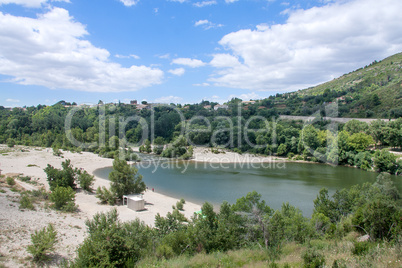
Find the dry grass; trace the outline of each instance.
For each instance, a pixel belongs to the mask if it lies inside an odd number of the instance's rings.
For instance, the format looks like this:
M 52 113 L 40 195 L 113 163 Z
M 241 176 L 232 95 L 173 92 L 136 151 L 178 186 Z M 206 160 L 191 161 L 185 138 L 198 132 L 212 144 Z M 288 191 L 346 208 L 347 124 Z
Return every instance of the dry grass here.
M 341 240 L 313 240 L 303 245 L 293 242 L 285 244 L 282 248 L 281 253 L 278 259 L 274 259 L 268 251 L 260 249 L 244 249 L 223 253 L 221 252 L 208 254 L 202 253 L 192 256 L 181 256 L 168 260 L 159 260 L 154 258 L 142 260 L 137 267 L 231 267 L 270 267 L 274 262 L 276 266 L 271 267 L 303 267 L 302 253 L 310 247 L 315 249 L 325 257 L 325 267 L 332 267 L 335 261 L 342 267 L 402 267 L 401 257 L 402 251 L 399 244 L 395 245 L 386 242 L 380 243 L 373 243 L 373 247 L 368 250 L 364 255 L 360 256 L 353 255 L 352 250 L 358 234 L 352 232 Z

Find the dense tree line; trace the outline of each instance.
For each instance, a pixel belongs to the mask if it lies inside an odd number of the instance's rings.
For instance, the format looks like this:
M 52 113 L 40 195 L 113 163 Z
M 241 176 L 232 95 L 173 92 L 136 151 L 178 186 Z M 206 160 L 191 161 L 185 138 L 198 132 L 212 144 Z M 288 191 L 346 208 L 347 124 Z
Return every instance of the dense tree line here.
M 352 231 L 358 232 L 362 235 L 369 235 L 371 241 L 398 243 L 402 229 L 401 212 L 401 201 L 399 193 L 386 174 L 381 174 L 373 185 L 368 183 L 337 191 L 330 197 L 327 189 L 323 188 L 314 201 L 314 212 L 311 218 L 304 217 L 299 209 L 287 203 L 283 204 L 281 209 L 274 210 L 269 207 L 257 192 L 252 192 L 241 198 L 234 204 L 222 203 L 218 212 L 210 203 L 204 203 L 201 212 L 188 219 L 176 209 L 164 217 L 157 215 L 155 219 L 155 227 L 151 228 L 138 220 L 123 223 L 119 220 L 116 210 L 95 215 L 93 219 L 87 221 L 88 236 L 78 248 L 76 259 L 69 265 L 73 267 L 132 267 L 140 260 L 149 258 L 166 259 L 181 255 L 192 255 L 202 252 L 206 253 L 225 252 L 231 250 L 260 247 L 273 250 L 280 254 L 281 248 L 287 243 L 293 242 L 299 244 L 304 244 L 313 239 L 329 239 L 339 240 Z
M 401 166 L 393 155 L 386 151 L 369 150 L 372 146 L 402 147 L 402 118 L 388 122 L 378 120 L 370 124 L 353 120 L 338 129 L 329 131 L 329 122 L 321 121 L 310 124 L 294 121 L 277 120 L 276 114 L 266 109 L 252 109 L 253 105 L 244 106 L 239 99 L 232 99 L 228 104 L 228 109 L 205 109 L 205 105 L 217 105 L 208 101 L 184 107 L 180 105 L 156 106 L 151 109 L 137 110 L 134 106 L 121 104 L 115 105 L 106 105 L 89 108 L 76 108 L 66 107 L 61 103 L 51 106 L 29 107 L 25 110 L 17 109 L 0 109 L 0 143 L 6 143 L 11 147 L 16 144 L 49 147 L 76 151 L 84 150 L 93 152 L 105 157 L 114 158 L 118 156 L 127 160 L 138 160 L 129 145 L 141 145 L 140 150 L 147 153 L 152 152 L 167 157 L 192 158 L 192 146 L 200 145 L 226 148 L 241 152 L 285 156 L 299 160 L 305 160 L 355 166 L 368 170 L 386 171 L 395 174 L 401 172 Z M 270 106 L 270 99 L 258 101 L 263 105 Z

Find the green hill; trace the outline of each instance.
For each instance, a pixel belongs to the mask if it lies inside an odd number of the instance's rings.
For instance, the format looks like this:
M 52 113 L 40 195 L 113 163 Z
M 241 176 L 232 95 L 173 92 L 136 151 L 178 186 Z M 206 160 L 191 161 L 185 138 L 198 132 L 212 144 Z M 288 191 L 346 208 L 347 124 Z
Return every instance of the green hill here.
M 375 61 L 369 65 L 344 75 L 338 78 L 314 87 L 298 91 L 297 93 L 300 97 L 307 96 L 317 96 L 321 95 L 324 97 L 332 95 L 340 102 L 342 116 L 363 117 L 402 117 L 402 53 L 398 53 L 379 62 Z

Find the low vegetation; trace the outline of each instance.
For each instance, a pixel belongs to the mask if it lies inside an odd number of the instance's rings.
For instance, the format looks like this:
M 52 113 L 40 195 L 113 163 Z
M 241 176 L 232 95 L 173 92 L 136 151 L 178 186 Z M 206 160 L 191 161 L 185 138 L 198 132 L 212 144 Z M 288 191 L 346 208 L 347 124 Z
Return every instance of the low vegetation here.
M 86 222 L 89 235 L 79 247 L 77 257 L 68 266 L 73 267 L 107 266 L 118 267 L 211 267 L 241 267 L 245 266 L 262 267 L 321 267 L 378 266 L 399 267 L 402 254 L 400 248 L 402 244 L 401 201 L 399 193 L 388 176 L 382 173 L 374 184 L 368 183 L 337 191 L 330 197 L 326 189 L 321 190 L 314 202 L 314 212 L 311 218 L 304 217 L 299 209 L 287 203 L 283 204 L 281 209 L 273 210 L 263 201 L 258 193 L 252 192 L 241 198 L 234 204 L 222 203 L 218 213 L 210 203 L 204 203 L 200 214 L 196 214 L 189 220 L 176 208 L 164 218 L 158 214 L 155 219 L 155 228 L 150 228 L 137 220 L 124 223 L 120 222 L 116 210 L 97 214 L 93 219 Z M 360 241 L 359 236 L 367 236 L 368 241 Z
M 66 187 L 58 186 L 50 193 L 49 197 L 50 201 L 54 203 L 53 204 L 52 206 L 54 209 L 69 212 L 74 212 L 77 208 L 75 204 L 75 191 L 70 187 Z
M 53 252 L 55 245 L 57 242 L 57 233 L 52 224 L 49 225 L 41 230 L 37 231 L 31 235 L 31 245 L 28 245 L 27 250 L 32 255 L 35 262 L 42 263 L 49 259 L 49 254 Z

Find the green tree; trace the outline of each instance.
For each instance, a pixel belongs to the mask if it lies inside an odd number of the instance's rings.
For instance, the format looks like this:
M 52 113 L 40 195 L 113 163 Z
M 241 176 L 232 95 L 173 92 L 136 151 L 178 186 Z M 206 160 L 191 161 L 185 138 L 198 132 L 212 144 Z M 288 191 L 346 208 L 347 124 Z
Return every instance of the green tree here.
M 372 137 L 371 136 L 364 133 L 353 133 L 348 139 L 348 144 L 351 149 L 357 152 L 361 152 L 365 151 L 368 147 L 369 145 L 374 144 L 374 141 Z
M 74 190 L 70 187 L 65 187 L 57 186 L 52 192 L 49 196 L 50 202 L 51 200 L 54 204 L 53 205 L 55 209 L 59 210 L 68 211 L 72 212 L 72 211 L 76 210 L 75 201 L 75 194 Z
M 146 153 L 150 153 L 152 152 L 151 143 L 148 138 L 147 140 L 146 138 L 144 145 L 144 152 Z
M 109 180 L 111 181 L 110 186 L 111 184 L 110 190 L 115 194 L 118 199 L 122 200 L 124 194 L 125 195 L 139 193 L 143 192 L 146 188 L 145 184 L 142 180 L 142 175 L 138 174 L 138 169 L 129 165 L 125 160 L 121 160 L 116 157 L 113 162 L 113 169 L 109 175 Z
M 62 162 L 62 170 L 54 168 L 54 167 L 48 164 L 46 168 L 44 170 L 47 175 L 47 179 L 49 183 L 50 189 L 51 190 L 53 191 L 56 187 L 60 186 L 61 187 L 70 187 L 74 189 L 75 189 L 76 185 L 75 183 L 76 175 L 77 170 L 72 168 L 71 162 L 68 158 L 66 161 Z
M 52 224 L 50 224 L 41 230 L 37 231 L 33 234 L 31 234 L 31 245 L 28 245 L 27 250 L 33 257 L 34 261 L 39 262 L 43 262 L 48 260 L 49 258 L 47 254 L 52 252 L 57 242 L 57 233 Z
M 8 138 L 7 141 L 7 146 L 11 148 L 15 146 L 15 140 L 11 138 Z
M 279 156 L 281 156 L 286 155 L 287 151 L 287 147 L 286 144 L 282 144 L 284 143 L 280 144 L 277 150 L 278 157 Z
M 95 180 L 93 175 L 91 175 L 85 170 L 81 171 L 80 169 L 78 172 L 78 178 L 77 178 L 81 188 L 86 191 L 91 192 L 93 192 L 92 186 L 93 186 Z
M 160 155 L 163 151 L 164 146 L 165 144 L 165 140 L 161 137 L 159 136 L 155 138 L 153 142 L 154 144 L 153 148 L 153 152 L 158 155 Z
M 385 122 L 379 119 L 372 122 L 371 123 L 369 127 L 369 131 L 373 138 L 376 143 L 378 143 L 381 139 L 381 131 L 384 126 L 385 126 Z
M 396 162 L 397 158 L 395 155 L 384 149 L 380 151 L 377 151 L 374 155 L 374 164 L 377 170 L 381 172 L 388 172 L 394 175 L 398 167 Z
M 349 121 L 344 125 L 343 129 L 348 132 L 352 134 L 365 132 L 368 130 L 369 126 L 367 123 L 356 120 L 354 119 Z
M 402 231 L 402 224 L 400 220 L 401 214 L 401 210 L 394 201 L 387 197 L 383 195 L 376 195 L 373 199 L 369 200 L 366 204 L 358 209 L 355 214 L 353 218 L 353 223 L 358 226 L 359 226 L 369 233 L 370 237 L 377 239 L 381 239 L 385 238 L 389 239 L 396 235 Z

